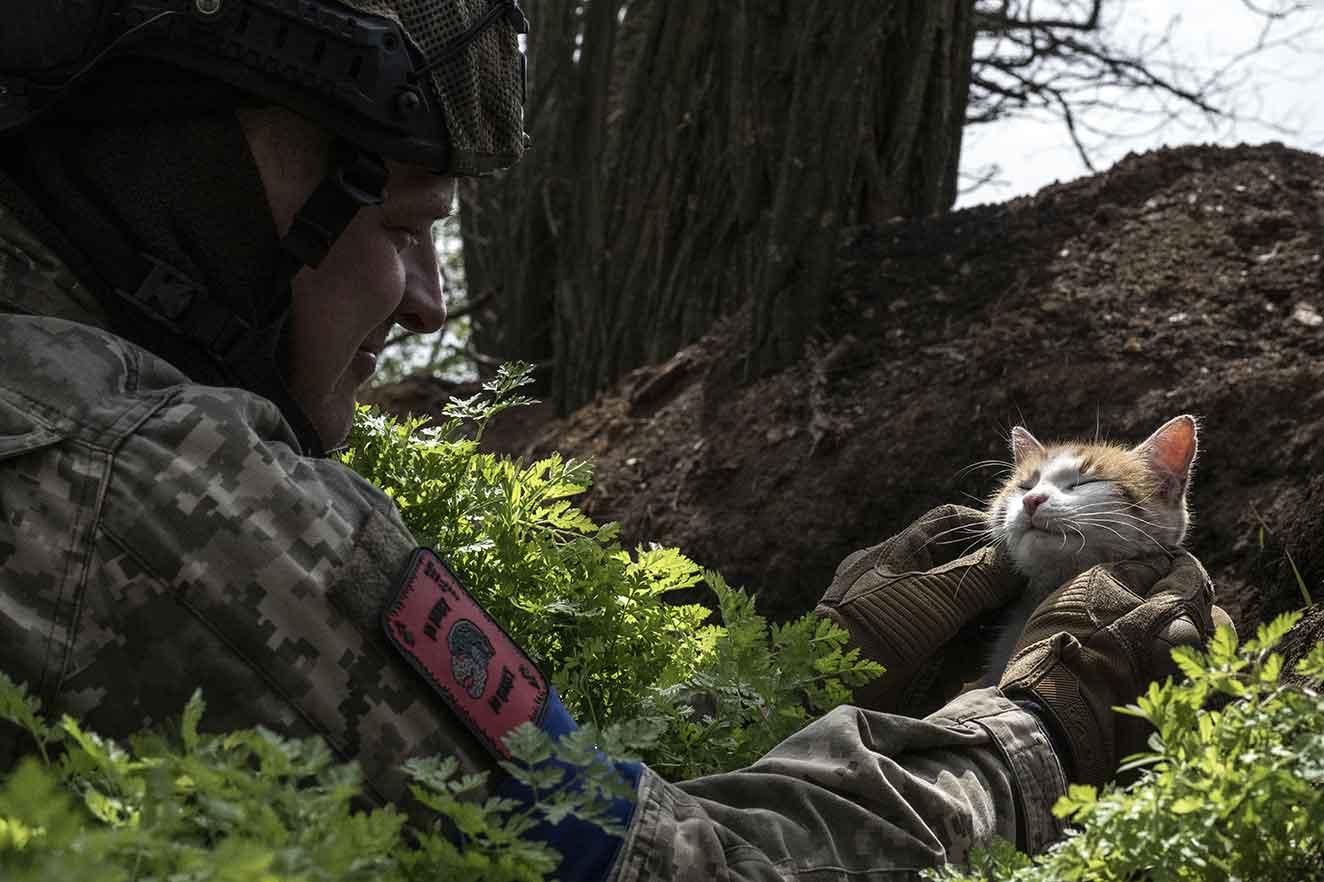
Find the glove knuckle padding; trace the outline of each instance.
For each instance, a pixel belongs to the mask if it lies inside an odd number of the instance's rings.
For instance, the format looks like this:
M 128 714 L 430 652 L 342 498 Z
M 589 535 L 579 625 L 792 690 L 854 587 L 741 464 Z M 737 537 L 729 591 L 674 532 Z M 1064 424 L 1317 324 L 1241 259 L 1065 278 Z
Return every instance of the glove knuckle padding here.
M 1139 721 L 1112 713 L 1112 706 L 1134 700 L 1147 683 L 1175 672 L 1170 650 L 1175 646 L 1200 642 L 1212 632 L 1212 583 L 1198 561 L 1187 553 L 1170 560 L 1159 558 L 1112 563 L 1093 567 L 1050 595 L 1033 614 L 1001 684 L 1008 691 L 1026 690 L 1037 696 L 1061 727 L 1070 744 L 1077 780 L 1098 784 L 1108 779 L 1122 755 L 1143 749 L 1147 727 Z
M 838 614 L 856 620 L 879 644 L 880 655 L 909 658 L 928 653 L 953 636 L 975 613 L 1001 605 L 1008 593 L 1006 584 L 1014 578 L 1007 563 L 990 547 L 928 571 L 888 573 L 876 567 L 862 573 L 844 593 Z
M 1100 713 L 1110 713 L 1105 705 L 1102 709 L 1081 674 L 1084 669 L 1097 662 L 1093 655 L 1072 633 L 1060 632 L 1023 650 L 1010 664 L 1001 684 L 1003 689 L 1011 693 L 1026 691 L 1035 695 L 1046 711 L 1052 715 L 1070 745 L 1077 778 L 1090 782 L 1101 781 L 1110 771 L 1116 752 L 1114 736 L 1108 719 L 1100 719 Z
M 1100 782 L 1110 774 L 1117 758 L 1117 742 L 1111 707 L 1119 701 L 1134 698 L 1141 660 L 1149 660 L 1144 594 L 1162 572 L 1147 564 L 1127 562 L 1093 567 L 1055 591 L 1034 611 L 1022 637 L 1022 645 L 1003 679 L 1004 688 L 1031 691 L 1050 710 L 1070 744 L 1077 778 L 1093 783 Z M 1142 645 L 1147 648 L 1142 656 L 1136 652 Z
M 880 546 L 880 553 L 876 563 L 892 572 L 928 570 L 951 561 L 968 539 L 982 530 L 987 521 L 986 516 L 977 510 L 963 506 L 948 504 L 933 509 L 926 513 L 913 524 Z
M 879 545 L 853 553 L 843 561 L 816 610 L 846 628 L 863 652 L 893 670 L 892 678 L 902 677 L 927 661 L 966 624 L 981 613 L 1007 603 L 1022 584 L 1003 548 L 989 546 L 953 559 L 963 542 L 986 526 L 986 515 L 965 506 L 945 505 L 931 510 L 908 528 Z M 975 528 L 963 537 L 964 528 Z

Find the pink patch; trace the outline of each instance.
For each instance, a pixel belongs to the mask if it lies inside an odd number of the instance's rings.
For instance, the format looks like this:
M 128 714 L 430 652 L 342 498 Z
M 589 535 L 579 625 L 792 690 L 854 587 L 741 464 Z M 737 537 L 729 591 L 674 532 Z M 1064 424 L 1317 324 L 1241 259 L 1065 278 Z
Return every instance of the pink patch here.
M 422 547 L 414 553 L 396 597 L 383 613 L 383 623 L 388 639 L 479 738 L 501 757 L 510 758 L 501 738 L 523 722 L 540 723 L 550 691 L 545 678 L 531 660 L 469 594 L 433 551 Z

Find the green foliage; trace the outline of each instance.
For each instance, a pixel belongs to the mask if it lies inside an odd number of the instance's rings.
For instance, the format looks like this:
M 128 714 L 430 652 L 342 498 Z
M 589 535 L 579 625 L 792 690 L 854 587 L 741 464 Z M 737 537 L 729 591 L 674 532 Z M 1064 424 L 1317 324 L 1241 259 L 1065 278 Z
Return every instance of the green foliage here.
M 455 758 L 415 759 L 405 765 L 413 796 L 439 819 L 425 829 L 406 828 L 404 815 L 390 807 L 364 812 L 350 809 L 362 783 L 356 765 L 336 764 L 322 739 L 287 739 L 260 728 L 210 735 L 198 731 L 205 707 L 199 694 L 188 703 L 176 732 L 136 736 L 125 749 L 103 739 L 67 717 L 49 726 L 27 691 L 0 673 L 0 718 L 19 725 L 42 748 L 40 757 L 27 757 L 0 785 L 0 877 L 9 882 L 160 880 L 181 882 L 409 882 L 452 878 L 496 882 L 539 882 L 555 872 L 561 856 L 547 845 L 522 837 L 533 826 L 573 815 L 613 828 L 605 813 L 609 798 L 625 789 L 610 767 L 598 760 L 594 744 L 621 752 L 620 734 L 586 727 L 554 744 L 548 736 L 527 723 L 506 739 L 514 761 L 502 764 L 509 774 L 535 791 L 530 803 L 484 795 L 485 775 L 461 775 Z M 582 768 L 576 787 L 566 767 L 546 764 L 550 758 Z M 443 822 L 458 833 L 456 841 L 444 834 Z
M 346 462 L 393 496 L 416 537 L 435 546 L 469 589 L 546 668 L 582 728 L 556 743 L 529 724 L 507 736 L 512 758 L 502 770 L 534 793 L 528 803 L 492 795 L 483 775 L 462 775 L 454 757 L 415 758 L 405 765 L 412 795 L 434 821 L 419 830 L 395 809 L 352 810 L 361 783 L 357 766 L 337 764 L 321 739 L 287 739 L 262 729 L 208 735 L 200 729 L 204 708 L 200 695 L 188 704 L 175 731 L 137 736 L 124 746 L 102 738 L 67 717 L 50 725 L 35 698 L 0 674 L 0 716 L 29 734 L 38 751 L 0 780 L 0 878 L 21 882 L 55 879 L 166 880 L 173 882 L 335 882 L 456 879 L 498 882 L 534 882 L 553 876 L 562 856 L 524 835 L 535 826 L 572 816 L 614 829 L 607 812 L 612 796 L 634 797 L 602 755 L 623 759 L 641 755 L 666 775 L 684 777 L 743 766 L 881 671 L 846 648 L 846 633 L 811 616 L 774 628 L 755 612 L 752 598 L 668 547 L 620 548 L 615 525 L 598 526 L 568 500 L 589 486 L 589 466 L 552 457 L 527 466 L 480 452 L 476 442 L 493 413 L 528 401 L 516 393 L 527 381 L 527 367 L 506 367 L 472 399 L 453 402 L 443 424 L 400 423 L 360 410 Z M 707 624 L 705 607 L 665 603 L 667 593 L 705 581 L 717 595 L 723 624 Z
M 528 402 L 516 393 L 528 380 L 528 365 L 503 367 L 478 395 L 449 404 L 446 422 L 430 426 L 421 420 L 399 422 L 361 409 L 344 461 L 393 497 L 418 541 L 434 546 L 473 595 L 549 673 L 572 715 L 601 727 L 622 723 L 640 739 L 634 746 L 652 766 L 670 777 L 689 777 L 746 765 L 816 715 L 849 699 L 850 689 L 876 677 L 882 668 L 846 648 L 847 633 L 812 614 L 775 628 L 755 612 L 752 598 L 669 547 L 621 548 L 616 524 L 597 525 L 569 501 L 592 481 L 589 464 L 551 456 L 528 465 L 479 451 L 475 440 L 495 412 Z M 667 603 L 666 594 L 703 582 L 715 592 L 723 623 L 707 626 L 705 606 Z
M 697 662 L 680 682 L 662 680 L 641 691 L 646 698 L 642 722 L 656 726 L 663 732 L 654 748 L 643 751 L 650 765 L 672 779 L 685 779 L 746 766 L 824 711 L 850 700 L 850 687 L 867 682 L 882 671 L 879 665 L 859 658 L 858 649 L 847 649 L 848 635 L 829 621 L 808 615 L 782 626 L 771 626 L 755 611 L 752 597 L 728 586 L 718 573 L 707 571 L 704 579 L 717 596 L 724 627 L 710 626 L 689 638 L 683 651 L 695 653 Z
M 1186 681 L 1151 685 L 1135 704 L 1117 710 L 1147 719 L 1156 729 L 1149 752 L 1125 759 L 1123 769 L 1144 769 L 1140 778 L 1125 790 L 1072 786 L 1053 809 L 1075 826 L 1070 836 L 1033 862 L 1006 846 L 977 855 L 968 868 L 947 867 L 928 878 L 958 882 L 1013 880 L 1020 882 L 1167 880 L 1253 880 L 1267 882 L 1324 878 L 1324 698 L 1316 688 L 1300 688 L 1283 683 L 1283 658 L 1272 650 L 1300 617 L 1290 613 L 1260 627 L 1255 637 L 1239 647 L 1234 632 L 1221 628 L 1204 652 L 1186 646 L 1173 652 Z M 1297 672 L 1317 685 L 1324 680 L 1324 646 L 1322 642 L 1297 665 Z

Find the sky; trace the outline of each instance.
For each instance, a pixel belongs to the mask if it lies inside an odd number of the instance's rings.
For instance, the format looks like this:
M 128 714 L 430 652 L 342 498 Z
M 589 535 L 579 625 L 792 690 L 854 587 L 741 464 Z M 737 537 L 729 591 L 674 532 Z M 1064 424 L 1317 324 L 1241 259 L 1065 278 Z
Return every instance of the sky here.
M 1199 143 L 1237 144 L 1279 141 L 1303 149 L 1324 152 L 1324 0 L 1312 0 L 1311 7 L 1273 29 L 1270 40 L 1283 42 L 1240 61 L 1228 76 L 1235 87 L 1224 102 L 1243 118 L 1210 126 L 1198 112 L 1157 129 L 1145 118 L 1112 116 L 1095 118 L 1100 127 L 1134 135 L 1130 137 L 1092 137 L 1095 168 L 1102 171 L 1130 152 L 1142 152 L 1163 146 Z M 1159 57 L 1163 63 L 1174 61 L 1202 72 L 1213 72 L 1256 44 L 1263 21 L 1240 0 L 1113 0 L 1105 23 L 1119 44 L 1132 47 L 1152 42 L 1173 22 L 1170 47 Z M 961 195 L 956 207 L 1002 201 L 1033 192 L 1056 181 L 1067 181 L 1089 174 L 1060 120 L 1032 117 L 967 128 L 962 155 L 962 174 L 972 179 L 991 165 L 999 166 L 998 180 Z M 1263 7 L 1279 0 L 1257 0 Z

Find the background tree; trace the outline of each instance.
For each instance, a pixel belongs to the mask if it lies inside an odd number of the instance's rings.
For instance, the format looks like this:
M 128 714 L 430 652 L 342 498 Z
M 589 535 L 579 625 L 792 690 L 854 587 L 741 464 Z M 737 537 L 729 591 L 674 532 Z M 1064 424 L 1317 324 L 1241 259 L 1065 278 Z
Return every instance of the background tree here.
M 525 162 L 500 180 L 463 189 L 462 224 L 468 293 L 488 305 L 473 314 L 475 347 L 495 361 L 518 358 L 551 366 L 543 377 L 561 410 L 575 407 L 637 365 L 660 361 L 703 333 L 716 317 L 749 305 L 749 367 L 756 371 L 792 360 L 818 322 L 842 227 L 945 212 L 956 199 L 962 128 L 1038 108 L 1054 109 L 1075 135 L 1088 115 L 1122 94 L 1144 92 L 1199 113 L 1222 114 L 1228 76 L 1192 78 L 1110 45 L 1100 26 L 1106 0 L 888 0 L 876 3 L 827 4 L 796 0 L 668 0 L 526 0 L 531 19 L 528 127 L 535 145 Z M 1260 11 L 1268 27 L 1302 10 L 1303 3 L 1275 0 Z
M 953 201 L 973 38 L 972 9 L 967 0 L 906 0 L 869 4 L 684 0 L 662 3 L 630 3 L 619 0 L 541 0 L 528 6 L 537 24 L 529 43 L 531 82 L 527 124 L 536 147 L 499 185 L 468 189 L 462 214 L 469 291 L 495 291 L 491 320 L 476 325 L 480 347 L 504 358 L 552 359 L 554 396 L 562 407 L 576 406 L 629 368 L 668 356 L 704 331 L 715 317 L 753 299 L 754 360 L 758 366 L 792 357 L 817 317 L 818 297 L 833 263 L 839 226 L 944 210 Z

